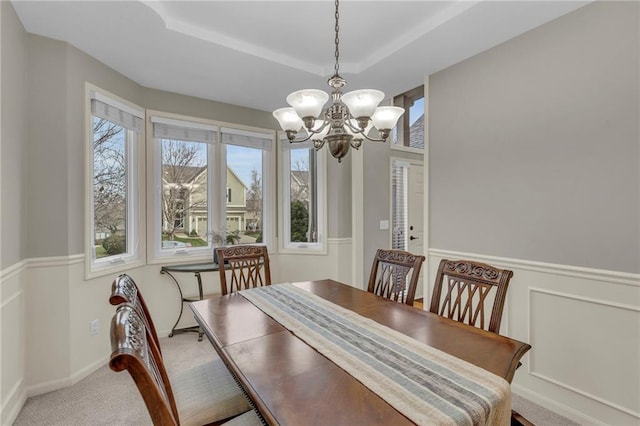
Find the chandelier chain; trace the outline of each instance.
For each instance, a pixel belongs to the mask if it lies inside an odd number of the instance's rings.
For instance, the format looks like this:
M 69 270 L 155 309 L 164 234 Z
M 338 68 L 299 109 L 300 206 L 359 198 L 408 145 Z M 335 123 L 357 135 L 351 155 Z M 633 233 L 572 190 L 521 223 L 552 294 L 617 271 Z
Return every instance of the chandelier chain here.
M 335 5 L 336 9 L 335 10 L 335 58 L 336 60 L 334 69 L 335 71 L 335 75 L 339 75 L 339 0 L 335 0 Z

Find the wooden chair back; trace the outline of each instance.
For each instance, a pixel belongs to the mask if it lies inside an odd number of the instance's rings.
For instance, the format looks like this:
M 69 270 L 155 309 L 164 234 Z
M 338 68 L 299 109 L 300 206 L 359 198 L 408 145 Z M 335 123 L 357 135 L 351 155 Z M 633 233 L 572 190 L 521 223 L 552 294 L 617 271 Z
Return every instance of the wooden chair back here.
M 152 337 L 157 348 L 161 352 L 159 340 L 157 333 L 146 304 L 142 295 L 134 280 L 126 274 L 121 274 L 112 282 L 112 293 L 109 299 L 111 305 L 117 306 L 123 303 L 129 303 L 134 307 L 144 322 L 146 328 Z
M 406 251 L 378 249 L 374 258 L 372 266 L 367 290 L 379 296 L 410 305 L 413 305 L 414 300 L 421 267 L 425 257 L 420 255 L 415 255 Z
M 112 352 L 109 365 L 112 370 L 117 372 L 127 370 L 135 382 L 148 410 L 154 425 L 179 425 L 179 419 L 173 392 L 160 354 L 137 309 L 132 304 L 124 303 L 119 305 L 111 323 L 111 340 Z
M 266 246 L 244 245 L 235 245 L 218 248 L 216 249 L 218 258 L 221 287 L 221 291 L 223 295 L 239 291 L 243 289 L 258 287 L 271 284 L 271 280 L 268 251 Z M 227 280 L 227 271 L 231 272 Z
M 499 334 L 500 326 L 508 285 L 513 273 L 509 270 L 497 268 L 487 264 L 463 260 L 451 260 L 443 259 L 440 263 L 436 276 L 434 289 L 430 305 L 430 312 Z M 493 307 L 487 307 L 491 298 L 491 294 L 494 289 L 493 300 Z M 486 325 L 486 314 L 490 308 L 490 319 Z

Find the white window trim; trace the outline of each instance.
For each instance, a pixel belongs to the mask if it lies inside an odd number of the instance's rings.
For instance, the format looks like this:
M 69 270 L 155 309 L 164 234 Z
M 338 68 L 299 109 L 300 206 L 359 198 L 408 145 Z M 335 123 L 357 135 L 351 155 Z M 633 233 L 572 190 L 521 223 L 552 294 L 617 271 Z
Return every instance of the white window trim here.
M 390 145 L 390 149 L 395 151 L 404 152 L 423 155 L 423 158 L 426 151 L 427 151 L 428 137 L 428 116 L 429 84 L 429 75 L 425 76 L 423 85 L 424 89 L 423 95 L 424 103 L 424 108 L 423 112 L 425 117 L 424 122 L 425 129 L 424 130 L 424 135 L 425 143 L 423 149 L 415 148 L 403 145 L 393 141 L 391 141 Z M 405 115 L 409 113 L 408 111 L 405 111 Z
M 278 195 L 279 217 L 278 237 L 279 243 L 279 253 L 284 254 L 326 255 L 328 253 L 327 242 L 327 162 L 326 149 L 317 150 L 317 169 L 318 173 L 317 180 L 319 192 L 318 197 L 318 222 L 319 226 L 317 243 L 288 242 L 289 237 L 290 209 L 289 187 L 290 183 L 290 151 L 286 145 L 290 143 L 282 132 L 278 132 L 278 159 L 280 178 Z M 305 147 L 302 143 L 292 149 Z M 306 148 L 314 147 L 310 142 Z
M 396 151 L 406 152 L 410 153 L 417 154 L 424 156 L 425 150 L 416 148 L 409 147 L 397 144 L 398 143 L 393 143 L 391 144 L 390 145 L 390 149 Z
M 159 213 L 161 198 L 160 161 L 161 153 L 153 135 L 153 122 L 178 125 L 182 123 L 195 128 L 216 131 L 216 139 L 209 150 L 208 161 L 214 172 L 207 175 L 209 191 L 208 224 L 209 229 L 221 229 L 225 227 L 226 203 L 226 146 L 221 141 L 221 130 L 232 129 L 240 134 L 260 135 L 271 134 L 275 145 L 275 131 L 268 129 L 264 129 L 153 110 L 148 110 L 146 123 L 147 143 L 149 147 L 147 151 L 148 174 L 147 205 L 149 206 L 147 218 L 147 264 L 164 264 L 172 262 L 208 262 L 213 260 L 213 246 L 171 250 L 161 250 L 161 234 L 156 231 L 161 228 L 161 217 Z M 275 219 L 274 200 L 276 157 L 273 148 L 270 153 L 263 152 L 263 226 L 263 238 L 270 252 L 275 248 Z
M 145 112 L 143 108 L 87 82 L 85 86 L 85 221 L 85 278 L 89 279 L 106 275 L 112 275 L 122 271 L 145 265 L 145 240 L 143 235 L 144 225 L 142 213 L 145 209 L 145 163 L 144 159 L 145 145 L 144 133 L 140 133 L 134 143 L 128 145 L 129 153 L 128 173 L 131 178 L 128 184 L 128 203 L 133 203 L 133 214 L 127 216 L 127 226 L 128 244 L 132 244 L 128 253 L 122 256 L 112 256 L 98 260 L 94 259 L 94 238 L 93 173 L 93 116 L 91 108 L 91 99 L 94 98 L 130 113 L 139 116 L 144 120 Z

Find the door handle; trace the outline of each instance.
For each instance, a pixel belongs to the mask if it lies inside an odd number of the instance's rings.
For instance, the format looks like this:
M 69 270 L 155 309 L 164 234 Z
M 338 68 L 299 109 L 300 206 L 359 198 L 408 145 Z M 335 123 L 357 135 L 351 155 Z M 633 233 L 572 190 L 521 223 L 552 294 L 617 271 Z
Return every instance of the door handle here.
M 410 240 L 420 239 L 419 238 L 419 237 L 410 236 Z

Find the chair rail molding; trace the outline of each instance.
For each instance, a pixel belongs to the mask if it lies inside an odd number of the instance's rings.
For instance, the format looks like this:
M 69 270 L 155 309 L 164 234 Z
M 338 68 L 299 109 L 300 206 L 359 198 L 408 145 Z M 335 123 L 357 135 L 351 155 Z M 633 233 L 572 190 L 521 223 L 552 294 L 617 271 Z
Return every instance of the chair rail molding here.
M 640 401 L 636 398 L 640 391 L 640 327 L 640 274 L 612 271 L 446 250 L 428 249 L 429 276 L 424 295 L 431 295 L 437 266 L 441 259 L 462 259 L 487 263 L 502 268 L 508 268 L 514 272 L 507 294 L 501 334 L 529 343 L 533 347 L 522 359 L 523 366 L 516 372 L 512 388 L 515 393 L 544 406 L 580 424 L 637 424 L 640 419 Z
M 622 272 L 589 268 L 557 264 L 510 258 L 491 256 L 469 253 L 436 249 L 428 249 L 429 256 L 445 258 L 461 258 L 512 267 L 524 270 L 547 273 L 604 282 L 631 286 L 636 287 L 640 287 L 640 274 Z

